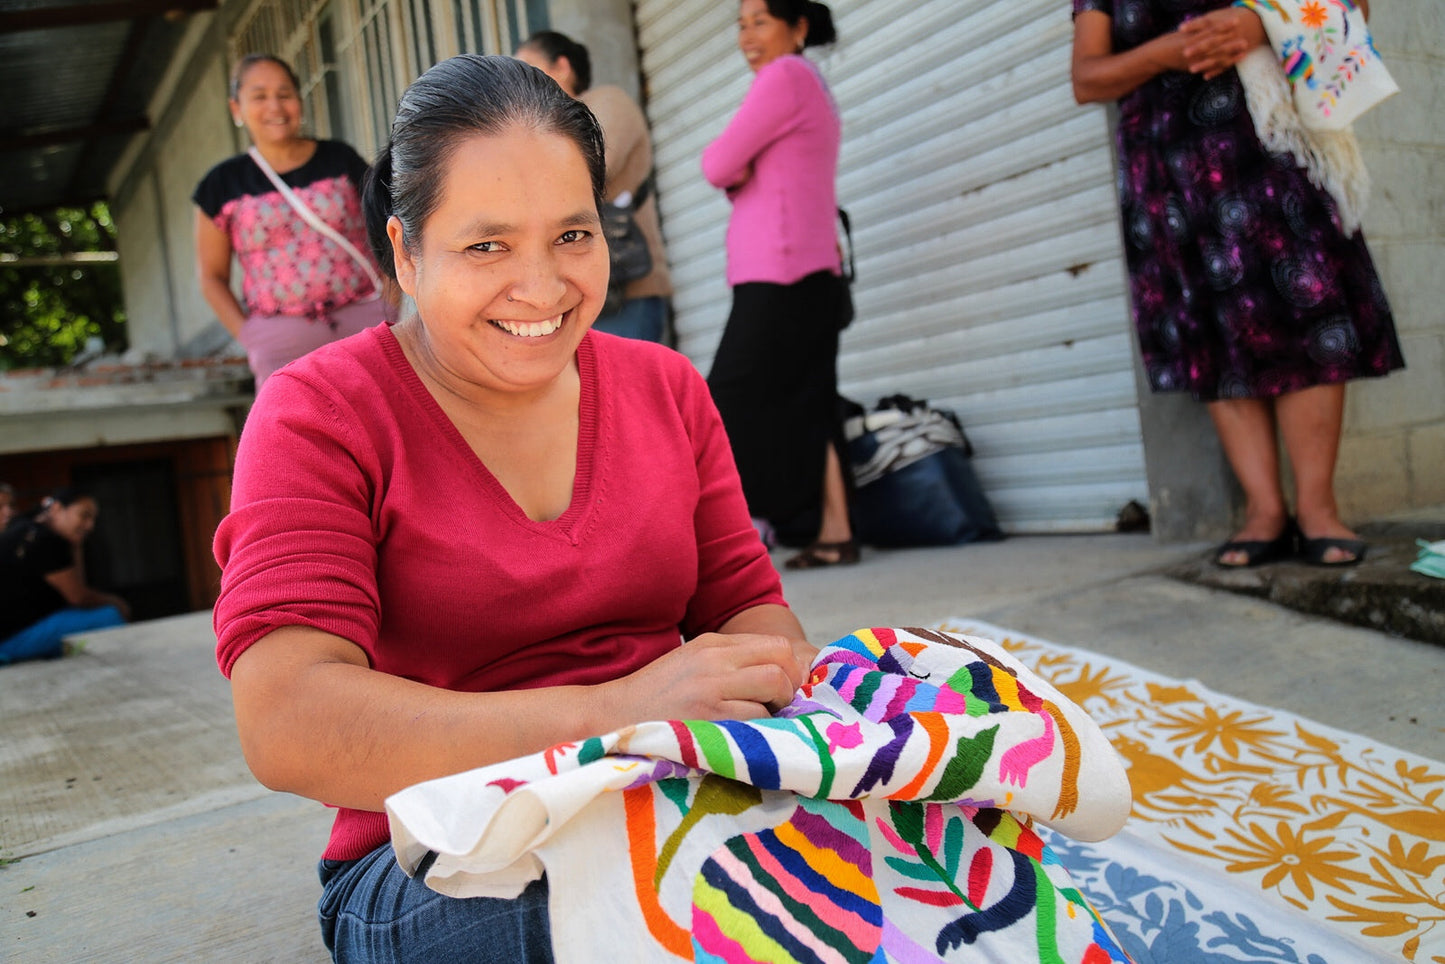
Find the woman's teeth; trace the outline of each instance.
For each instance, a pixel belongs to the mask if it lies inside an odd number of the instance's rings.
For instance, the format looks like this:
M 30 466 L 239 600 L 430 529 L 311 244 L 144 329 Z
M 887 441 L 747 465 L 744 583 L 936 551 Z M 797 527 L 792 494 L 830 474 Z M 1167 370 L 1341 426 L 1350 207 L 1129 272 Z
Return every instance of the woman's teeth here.
M 522 337 L 542 337 L 552 333 L 561 327 L 563 316 L 559 315 L 557 317 L 536 322 L 521 322 L 493 319 L 493 323 L 504 330 L 514 335 Z

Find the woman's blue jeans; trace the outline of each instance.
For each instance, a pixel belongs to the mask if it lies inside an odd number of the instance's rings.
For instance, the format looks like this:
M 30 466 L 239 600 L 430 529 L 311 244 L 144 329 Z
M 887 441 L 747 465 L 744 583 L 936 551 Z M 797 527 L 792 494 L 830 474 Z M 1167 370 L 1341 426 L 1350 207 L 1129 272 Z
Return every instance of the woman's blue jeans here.
M 403 962 L 495 964 L 553 964 L 546 878 L 533 882 L 517 898 L 454 898 L 432 891 L 422 882 L 422 872 L 412 879 L 400 868 L 390 844 L 385 844 L 356 861 L 320 861 L 319 870 L 324 892 L 317 908 L 324 941 L 337 963 L 396 964 Z
M 125 621 L 118 609 L 112 605 L 93 608 L 64 608 L 45 617 L 0 642 L 0 666 L 28 660 L 54 658 L 62 655 L 62 641 L 67 636 L 79 632 L 123 625 Z
M 593 326 L 598 330 L 625 337 L 655 342 L 662 342 L 667 311 L 667 300 L 660 296 L 648 296 L 626 300 L 615 314 L 598 316 Z

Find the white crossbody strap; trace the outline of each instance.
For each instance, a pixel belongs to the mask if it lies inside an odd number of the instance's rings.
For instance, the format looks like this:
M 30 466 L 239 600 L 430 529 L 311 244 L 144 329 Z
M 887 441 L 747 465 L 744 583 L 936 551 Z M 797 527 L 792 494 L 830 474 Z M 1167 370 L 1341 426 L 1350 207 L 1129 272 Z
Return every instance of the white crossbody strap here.
M 383 289 L 382 281 L 371 263 L 351 242 L 320 218 L 281 178 L 264 158 L 256 147 L 252 146 L 247 152 L 258 166 L 296 212 L 312 227 L 345 250 L 363 269 L 373 284 L 373 298 L 379 297 Z

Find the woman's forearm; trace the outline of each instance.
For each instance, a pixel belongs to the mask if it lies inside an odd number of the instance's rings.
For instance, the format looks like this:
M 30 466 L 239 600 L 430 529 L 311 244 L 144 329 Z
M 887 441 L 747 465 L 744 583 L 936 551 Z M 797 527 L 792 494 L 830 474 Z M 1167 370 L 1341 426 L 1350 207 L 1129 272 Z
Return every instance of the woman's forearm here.
M 238 335 L 247 318 L 229 285 L 229 281 L 204 274 L 200 279 L 200 288 L 204 299 L 211 308 L 222 325 L 234 336 Z
M 242 748 L 253 773 L 266 786 L 339 806 L 379 811 L 388 795 L 415 783 L 537 752 L 555 744 L 583 739 L 616 728 L 607 720 L 592 718 L 597 705 L 587 687 L 578 686 L 486 693 L 453 692 L 373 670 L 359 649 L 345 641 L 305 627 L 289 627 L 272 632 L 241 655 L 232 668 L 232 691 Z
M 650 720 L 758 718 L 787 703 L 806 677 L 814 650 L 802 637 L 802 628 L 785 606 L 765 605 L 747 610 L 727 622 L 728 632 L 702 634 L 627 676 L 606 683 L 480 693 L 450 691 L 375 670 L 359 646 L 316 629 L 294 626 L 275 630 L 243 652 L 231 669 L 232 694 L 243 753 L 256 778 L 271 788 L 346 807 L 380 811 L 387 796 L 412 784 L 541 751 Z
M 1183 55 L 1184 39 L 1176 32 L 1170 32 L 1122 53 L 1102 52 L 1096 49 L 1083 51 L 1076 40 L 1071 70 L 1072 87 L 1076 102 L 1083 104 L 1118 100 L 1164 72 L 1187 69 Z

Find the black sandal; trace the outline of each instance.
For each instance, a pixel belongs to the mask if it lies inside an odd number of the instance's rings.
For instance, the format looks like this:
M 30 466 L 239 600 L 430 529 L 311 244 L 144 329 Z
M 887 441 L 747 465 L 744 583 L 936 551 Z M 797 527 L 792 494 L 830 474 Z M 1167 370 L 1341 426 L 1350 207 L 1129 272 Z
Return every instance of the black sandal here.
M 1298 543 L 1297 558 L 1301 561 L 1315 566 L 1332 567 L 1347 567 L 1356 565 L 1364 559 L 1368 547 L 1366 541 L 1355 539 L 1320 537 L 1312 539 L 1301 536 Z M 1324 558 L 1328 550 L 1333 548 L 1349 554 L 1349 558 L 1328 561 Z
M 840 565 L 851 565 L 860 562 L 860 553 L 858 543 L 852 539 L 842 542 L 827 543 L 823 542 L 815 542 L 785 562 L 785 567 L 792 570 L 812 569 Z
M 1297 532 L 1293 520 L 1288 520 L 1279 535 L 1272 540 L 1249 540 L 1231 541 L 1224 544 L 1215 552 L 1214 561 L 1217 566 L 1227 569 L 1240 569 L 1253 567 L 1290 558 L 1295 555 Z M 1245 554 L 1245 561 L 1241 563 L 1227 563 L 1222 560 L 1224 556 L 1236 552 Z

